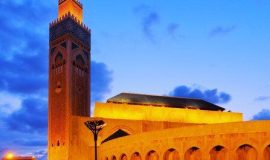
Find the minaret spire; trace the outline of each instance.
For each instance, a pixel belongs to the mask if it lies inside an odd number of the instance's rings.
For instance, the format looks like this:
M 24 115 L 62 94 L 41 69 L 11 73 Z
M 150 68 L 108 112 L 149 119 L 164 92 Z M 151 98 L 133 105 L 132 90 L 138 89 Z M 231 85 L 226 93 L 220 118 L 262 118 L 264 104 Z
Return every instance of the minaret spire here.
M 82 22 L 83 20 L 83 6 L 80 2 L 79 0 L 59 0 L 58 9 L 58 18 L 60 18 L 66 14 L 70 13 L 71 14 L 77 18 L 78 20 Z

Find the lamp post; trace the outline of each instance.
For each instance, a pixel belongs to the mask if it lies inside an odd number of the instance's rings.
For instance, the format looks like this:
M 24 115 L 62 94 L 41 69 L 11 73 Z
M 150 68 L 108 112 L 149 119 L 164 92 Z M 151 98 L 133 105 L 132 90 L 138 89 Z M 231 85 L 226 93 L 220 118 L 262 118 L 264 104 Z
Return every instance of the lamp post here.
M 86 121 L 85 123 L 86 127 L 90 129 L 92 132 L 94 136 L 95 150 L 95 160 L 97 160 L 97 142 L 98 134 L 106 124 L 105 123 L 103 120 L 94 120 L 92 121 Z

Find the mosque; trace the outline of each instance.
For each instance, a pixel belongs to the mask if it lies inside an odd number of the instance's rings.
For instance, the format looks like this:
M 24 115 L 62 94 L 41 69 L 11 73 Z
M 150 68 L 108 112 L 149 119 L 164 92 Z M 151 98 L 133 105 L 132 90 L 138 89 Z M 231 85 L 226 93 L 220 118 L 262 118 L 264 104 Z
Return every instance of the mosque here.
M 229 112 L 223 108 L 200 99 L 196 99 L 150 95 L 127 93 L 122 93 L 111 98 L 104 102 L 99 102 L 95 104 L 94 112 L 90 118 L 90 75 L 91 43 L 91 30 L 83 24 L 83 5 L 77 0 L 59 0 L 58 7 L 58 19 L 52 22 L 49 27 L 50 32 L 49 39 L 49 106 L 48 155 L 48 160 L 90 160 L 94 159 L 94 144 L 92 132 L 83 124 L 87 121 L 102 120 L 107 124 L 99 133 L 97 142 L 98 160 L 270 160 L 270 121 L 243 121 L 243 117 L 242 113 Z

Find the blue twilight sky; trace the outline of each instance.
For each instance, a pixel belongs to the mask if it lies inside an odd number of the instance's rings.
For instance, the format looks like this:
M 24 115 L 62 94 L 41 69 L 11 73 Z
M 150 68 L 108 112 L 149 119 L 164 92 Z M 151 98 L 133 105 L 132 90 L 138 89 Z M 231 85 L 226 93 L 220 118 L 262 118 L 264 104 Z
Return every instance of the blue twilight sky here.
M 235 1 L 219 0 L 207 0 L 203 1 L 193 0 L 186 1 L 182 0 L 148 0 L 144 1 L 134 0 L 82 0 L 84 7 L 84 21 L 92 30 L 92 101 L 102 101 L 121 92 L 129 92 L 197 98 L 201 98 L 236 112 L 244 112 L 246 120 L 259 119 L 270 119 L 270 76 L 268 72 L 270 61 L 270 1 L 266 0 L 239 0 Z M 47 111 L 48 23 L 57 17 L 57 0 L 0 0 L 0 7 L 0 144 L 0 156 L 10 150 L 14 151 L 18 154 L 34 154 L 42 159 L 46 158 Z

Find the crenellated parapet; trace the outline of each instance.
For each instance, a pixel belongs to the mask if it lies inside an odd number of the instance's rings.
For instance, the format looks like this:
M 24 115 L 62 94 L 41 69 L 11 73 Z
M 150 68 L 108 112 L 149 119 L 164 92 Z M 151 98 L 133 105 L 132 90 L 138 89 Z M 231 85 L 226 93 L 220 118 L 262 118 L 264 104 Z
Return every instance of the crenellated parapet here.
M 91 32 L 90 28 L 88 27 L 75 16 L 69 12 L 59 18 L 57 18 L 57 19 L 53 21 L 49 24 L 50 28 L 60 23 L 66 19 L 71 18 L 73 20 L 85 30 L 85 31 L 90 32 Z M 65 0 L 61 0 L 63 1 Z
M 90 48 L 90 41 L 91 30 L 84 24 L 73 15 L 70 13 L 68 13 L 66 14 L 54 21 L 50 23 L 50 35 L 49 37 L 50 41 L 53 41 L 59 38 L 60 37 L 67 35 L 71 36 L 77 39 L 78 40 L 88 48 Z

